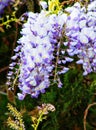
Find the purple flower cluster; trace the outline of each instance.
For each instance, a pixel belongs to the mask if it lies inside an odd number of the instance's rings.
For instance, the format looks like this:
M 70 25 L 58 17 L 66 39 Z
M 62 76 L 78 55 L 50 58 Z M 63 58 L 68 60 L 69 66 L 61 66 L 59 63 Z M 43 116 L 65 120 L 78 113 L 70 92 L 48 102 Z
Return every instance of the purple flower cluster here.
M 68 38 L 68 42 L 64 43 L 65 45 L 69 47 L 67 51 L 71 57 L 72 56 L 77 55 L 77 57 L 80 59 L 77 62 L 77 64 L 82 64 L 83 66 L 84 71 L 83 75 L 86 75 L 91 72 L 96 72 L 96 1 L 89 3 L 87 10 L 86 9 L 85 7 L 81 7 L 79 3 L 74 4 L 74 6 L 70 7 L 69 7 L 65 10 L 70 13 L 70 14 L 67 19 L 66 24 L 66 35 Z
M 28 15 L 28 20 L 23 26 L 21 33 L 22 37 L 18 40 L 18 46 L 14 49 L 15 53 L 15 54 L 12 58 L 12 60 L 16 60 L 20 62 L 16 63 L 14 62 L 12 63 L 11 63 L 9 68 L 11 69 L 7 76 L 9 80 L 7 83 L 11 86 L 11 78 L 16 79 L 17 78 L 11 70 L 14 70 L 14 66 L 16 67 L 18 64 L 20 67 L 18 71 L 18 68 L 15 72 L 15 73 L 18 77 L 18 82 L 19 80 L 18 86 L 22 93 L 18 93 L 18 98 L 22 101 L 27 94 L 28 94 L 36 98 L 40 93 L 44 93 L 46 88 L 50 87 L 50 79 L 57 82 L 59 87 L 63 86 L 62 85 L 59 75 L 66 73 L 69 69 L 69 68 L 65 66 L 66 62 L 72 62 L 74 58 L 75 54 L 76 55 L 78 59 L 77 64 L 82 64 L 83 66 L 84 71 L 83 75 L 86 75 L 91 72 L 96 72 L 96 1 L 92 1 L 88 6 L 86 10 L 86 7 L 81 7 L 79 3 L 76 3 L 71 7 L 66 8 L 65 10 L 69 15 L 66 14 L 62 12 L 60 12 L 57 14 L 48 14 L 48 11 L 43 10 L 39 13 L 34 13 L 30 12 L 26 15 Z M 65 37 L 67 37 L 67 41 L 66 42 L 64 41 Z M 13 77 L 10 76 L 14 75 Z
M 49 15 L 45 12 L 47 11 L 43 11 L 40 13 L 35 13 L 29 12 L 28 15 L 28 21 L 25 23 L 21 32 L 22 36 L 18 41 L 18 45 L 16 49 L 15 50 L 16 54 L 12 58 L 14 61 L 19 55 L 20 59 L 20 65 L 19 84 L 18 86 L 22 93 L 18 93 L 18 96 L 20 100 L 23 100 L 26 95 L 30 93 L 31 97 L 38 97 L 39 94 L 45 92 L 45 88 L 49 87 L 50 83 L 50 82 L 49 78 L 51 73 L 54 68 L 54 66 L 53 62 L 55 58 L 54 53 L 56 49 L 57 51 L 58 41 L 60 41 L 61 34 L 62 30 L 62 27 L 64 23 L 64 19 L 66 18 L 66 15 L 62 14 L 58 15 L 55 14 Z
M 0 16 L 3 12 L 5 7 L 9 5 L 7 4 L 11 1 L 9 0 L 0 0 Z

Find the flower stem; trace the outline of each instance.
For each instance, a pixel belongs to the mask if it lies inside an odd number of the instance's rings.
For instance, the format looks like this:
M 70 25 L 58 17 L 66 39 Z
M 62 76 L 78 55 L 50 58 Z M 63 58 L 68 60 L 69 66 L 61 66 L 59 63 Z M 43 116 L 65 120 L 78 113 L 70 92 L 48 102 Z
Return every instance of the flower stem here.
M 43 113 L 44 112 L 42 112 L 39 117 L 37 121 L 36 128 L 35 126 L 34 130 L 38 130 L 37 129 L 42 119 Z

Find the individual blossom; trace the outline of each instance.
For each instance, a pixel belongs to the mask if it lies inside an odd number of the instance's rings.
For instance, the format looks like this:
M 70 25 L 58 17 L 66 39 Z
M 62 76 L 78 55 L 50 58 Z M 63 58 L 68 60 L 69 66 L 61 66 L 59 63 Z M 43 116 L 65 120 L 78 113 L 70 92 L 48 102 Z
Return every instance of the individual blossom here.
M 44 11 L 48 6 L 47 5 L 47 2 L 43 1 L 40 1 L 40 4 Z

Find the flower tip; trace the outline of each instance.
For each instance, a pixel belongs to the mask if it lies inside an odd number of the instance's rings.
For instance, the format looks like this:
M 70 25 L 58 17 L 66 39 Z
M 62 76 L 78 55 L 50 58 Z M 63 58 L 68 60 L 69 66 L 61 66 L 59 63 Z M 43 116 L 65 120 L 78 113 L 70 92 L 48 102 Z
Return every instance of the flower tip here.
M 23 100 L 25 97 L 25 95 L 20 93 L 17 93 L 18 98 L 19 100 Z
M 43 1 L 40 1 L 40 3 L 41 7 L 45 10 L 48 6 L 47 7 L 47 2 Z

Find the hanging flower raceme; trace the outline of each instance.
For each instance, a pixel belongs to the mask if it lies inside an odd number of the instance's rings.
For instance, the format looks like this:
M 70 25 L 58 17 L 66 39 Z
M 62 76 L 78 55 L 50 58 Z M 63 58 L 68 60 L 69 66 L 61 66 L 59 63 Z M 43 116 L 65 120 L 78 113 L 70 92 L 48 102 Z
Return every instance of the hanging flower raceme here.
M 69 7 L 65 10 L 70 13 L 70 14 L 67 19 L 66 26 L 66 34 L 69 40 L 67 41 L 69 42 L 63 43 L 67 46 L 69 46 L 68 50 L 67 50 L 70 56 L 78 55 L 76 56 L 80 59 L 77 62 L 77 64 L 82 64 L 83 66 L 84 71 L 83 75 L 86 75 L 91 72 L 96 72 L 96 1 L 93 1 L 95 2 L 91 2 L 88 6 L 86 11 L 86 8 L 84 7 L 81 8 L 81 7 L 79 3 L 74 4 L 74 6 L 70 7 Z
M 26 95 L 30 93 L 31 97 L 39 97 L 37 96 L 41 93 L 44 93 L 46 88 L 48 88 L 50 84 L 50 74 L 52 77 L 52 71 L 55 70 L 55 63 L 53 62 L 57 62 L 56 57 L 55 57 L 57 52 L 56 52 L 60 46 L 58 46 L 60 43 L 60 37 L 61 39 L 63 25 L 66 19 L 66 15 L 64 14 L 60 14 L 58 15 L 54 14 L 50 15 L 45 11 L 41 11 L 41 13 L 35 13 L 29 12 L 28 15 L 28 19 L 26 23 L 25 23 L 21 32 L 22 36 L 18 41 L 18 45 L 15 50 L 14 50 L 16 54 L 12 58 L 14 61 L 19 58 L 19 65 L 20 65 L 18 78 L 19 80 L 18 88 L 22 91 L 22 93 L 18 93 L 18 96 L 20 100 L 23 100 Z M 11 70 L 8 74 L 8 78 L 10 79 L 10 75 L 11 77 L 13 73 Z M 10 67 L 8 67 L 12 70 L 14 68 L 12 63 L 11 65 L 10 63 Z M 10 85 L 11 79 L 10 82 L 8 82 Z M 60 80 L 59 83 L 60 85 Z

